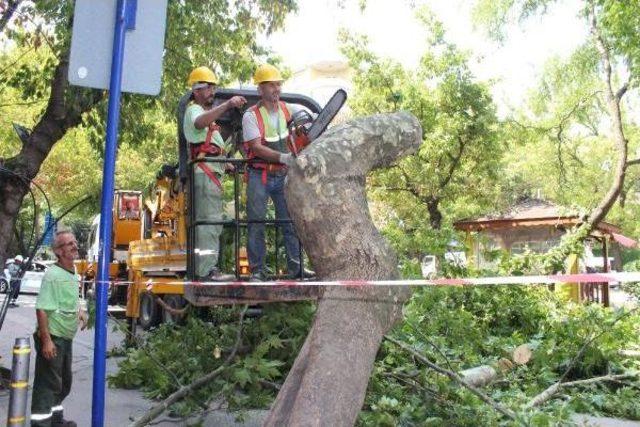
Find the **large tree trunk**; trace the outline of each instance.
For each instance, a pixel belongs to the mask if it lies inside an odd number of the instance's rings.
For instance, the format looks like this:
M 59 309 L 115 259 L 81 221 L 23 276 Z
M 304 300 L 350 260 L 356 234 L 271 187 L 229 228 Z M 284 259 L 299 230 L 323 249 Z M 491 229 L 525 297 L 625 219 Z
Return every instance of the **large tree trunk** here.
M 82 114 L 92 108 L 102 99 L 103 95 L 101 91 L 74 88 L 70 88 L 67 79 L 68 63 L 66 59 L 62 59 L 56 68 L 51 84 L 51 90 L 47 108 L 17 156 L 4 160 L 0 159 L 1 165 L 14 173 L 0 173 L 0 263 L 4 264 L 7 254 L 7 250 L 18 213 L 24 197 L 28 192 L 30 182 L 38 173 L 42 164 L 56 142 L 62 138 L 68 129 L 76 126 L 81 123 Z M 12 174 L 17 174 L 20 178 Z
M 398 158 L 416 152 L 422 140 L 421 126 L 416 118 L 406 112 L 389 115 L 374 116 L 350 122 L 330 130 L 308 148 L 289 171 L 286 189 L 286 197 L 297 232 L 320 278 L 328 280 L 395 279 L 399 278 L 396 255 L 372 223 L 367 204 L 365 184 L 367 173 L 372 169 L 387 166 Z M 407 288 L 353 286 L 325 288 L 319 301 L 316 316 L 310 332 L 273 406 L 265 425 L 272 426 L 304 426 L 313 425 L 344 426 L 353 425 L 362 406 L 370 374 L 382 337 L 400 316 L 402 304 L 410 295 Z

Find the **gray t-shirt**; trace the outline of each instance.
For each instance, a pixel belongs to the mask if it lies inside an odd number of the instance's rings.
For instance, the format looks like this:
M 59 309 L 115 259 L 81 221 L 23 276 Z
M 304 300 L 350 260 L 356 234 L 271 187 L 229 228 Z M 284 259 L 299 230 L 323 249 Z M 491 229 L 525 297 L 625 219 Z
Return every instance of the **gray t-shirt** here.
M 243 141 L 246 142 L 253 140 L 260 137 L 260 133 L 256 115 L 251 111 L 247 110 L 244 114 L 242 119 L 243 137 Z M 279 120 L 278 112 L 268 110 L 270 120 L 274 129 L 278 129 L 279 133 L 281 133 L 278 128 Z M 300 105 L 286 103 L 286 105 L 290 115 L 292 115 L 303 109 Z

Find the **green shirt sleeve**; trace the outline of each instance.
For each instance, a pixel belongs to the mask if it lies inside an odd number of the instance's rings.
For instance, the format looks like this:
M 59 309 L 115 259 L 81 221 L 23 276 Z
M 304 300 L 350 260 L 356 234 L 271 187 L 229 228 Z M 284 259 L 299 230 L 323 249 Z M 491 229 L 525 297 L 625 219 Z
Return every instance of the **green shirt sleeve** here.
M 200 105 L 196 104 L 192 104 L 188 107 L 187 112 L 188 117 L 187 119 L 188 123 L 195 128 L 195 122 L 198 117 L 203 113 L 204 113 L 204 110 Z
M 192 103 L 186 109 L 183 123 L 184 133 L 185 137 L 189 143 L 199 143 L 203 142 L 206 136 L 207 130 L 206 128 L 202 129 L 197 129 L 195 126 L 195 122 L 198 117 L 205 111 L 200 105 Z
M 43 277 L 41 284 L 41 288 L 37 297 L 36 304 L 35 308 L 40 310 L 51 311 L 58 310 L 59 308 L 57 301 L 54 294 L 53 284 L 50 272 L 48 270 Z

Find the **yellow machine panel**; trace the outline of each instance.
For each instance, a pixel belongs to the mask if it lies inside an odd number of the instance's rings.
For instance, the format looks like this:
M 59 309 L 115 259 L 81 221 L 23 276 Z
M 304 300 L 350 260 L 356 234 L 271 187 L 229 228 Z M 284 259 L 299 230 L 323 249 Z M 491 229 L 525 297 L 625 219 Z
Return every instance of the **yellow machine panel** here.
M 178 272 L 186 272 L 186 245 L 180 244 L 177 237 L 155 237 L 155 238 L 140 240 L 131 242 L 129 248 L 129 268 L 135 271 L 163 273 Z

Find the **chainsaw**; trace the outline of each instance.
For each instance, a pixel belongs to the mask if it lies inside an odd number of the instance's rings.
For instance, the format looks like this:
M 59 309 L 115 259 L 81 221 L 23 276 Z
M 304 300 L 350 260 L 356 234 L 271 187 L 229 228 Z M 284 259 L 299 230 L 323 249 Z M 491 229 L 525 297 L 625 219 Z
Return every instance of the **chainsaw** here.
M 287 125 L 289 130 L 289 137 L 287 141 L 288 148 L 295 158 L 307 145 L 308 145 L 320 136 L 326 129 L 332 120 L 343 106 L 347 98 L 347 93 L 342 89 L 338 89 L 320 112 L 314 120 L 306 110 L 299 111 L 293 114 Z

